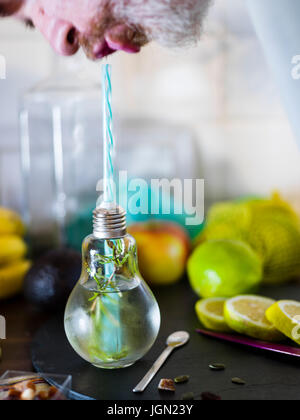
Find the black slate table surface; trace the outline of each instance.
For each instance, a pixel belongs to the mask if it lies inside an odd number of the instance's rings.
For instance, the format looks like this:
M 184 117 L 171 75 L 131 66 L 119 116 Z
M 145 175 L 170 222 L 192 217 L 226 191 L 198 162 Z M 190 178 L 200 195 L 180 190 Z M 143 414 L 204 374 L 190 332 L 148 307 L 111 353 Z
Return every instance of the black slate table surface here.
M 160 306 L 162 315 L 162 324 L 159 336 L 154 346 L 143 359 L 130 368 L 119 370 L 100 370 L 83 361 L 71 348 L 65 336 L 63 326 L 63 314 L 59 314 L 43 325 L 33 340 L 32 349 L 32 361 L 36 371 L 57 374 L 70 374 L 73 378 L 73 387 L 71 396 L 76 399 L 82 398 L 104 400 L 179 400 L 184 393 L 193 391 L 198 399 L 202 392 L 212 392 L 219 395 L 225 400 L 300 400 L 300 359 L 280 355 L 223 342 L 201 336 L 194 331 L 200 325 L 194 311 L 194 304 L 198 300 L 185 280 L 179 284 L 163 289 L 154 290 Z M 185 330 L 191 334 L 191 341 L 184 347 L 175 351 L 143 394 L 135 394 L 131 391 L 152 365 L 165 347 L 165 340 L 171 332 Z M 259 293 L 277 299 L 293 299 L 300 300 L 300 284 L 292 284 L 287 286 L 263 288 Z M 187 384 L 177 385 L 175 393 L 162 393 L 157 390 L 160 378 L 173 378 L 180 375 L 190 375 L 190 380 Z M 208 366 L 213 362 L 224 363 L 228 368 L 223 372 L 211 372 Z M 247 381 L 245 386 L 233 385 L 230 379 L 234 377 L 239 377 Z

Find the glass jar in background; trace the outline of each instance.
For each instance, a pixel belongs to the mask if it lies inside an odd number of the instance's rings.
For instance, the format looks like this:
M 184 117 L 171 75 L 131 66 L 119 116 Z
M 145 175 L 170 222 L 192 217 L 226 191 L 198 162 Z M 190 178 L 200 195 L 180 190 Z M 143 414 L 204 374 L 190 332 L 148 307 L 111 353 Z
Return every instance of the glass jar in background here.
M 0 152 L 0 206 L 10 208 L 18 212 L 22 212 L 22 183 L 20 167 L 20 154 L 17 127 L 10 125 L 1 125 Z
M 52 76 L 32 88 L 23 96 L 20 113 L 20 128 L 22 171 L 22 176 L 24 187 L 24 218 L 28 226 L 29 238 L 33 255 L 40 254 L 50 249 L 65 246 L 80 250 L 82 242 L 92 229 L 92 212 L 96 205 L 98 194 L 96 187 L 102 176 L 102 119 L 100 78 L 101 66 L 94 64 L 95 73 L 91 72 L 91 63 L 87 64 L 84 57 L 77 57 L 59 59 Z M 152 194 L 151 179 L 190 179 L 203 177 L 202 166 L 195 136 L 190 129 L 165 122 L 144 118 L 142 109 L 140 115 L 136 115 L 132 118 L 118 118 L 117 112 L 114 113 L 116 145 L 117 149 L 115 166 L 116 180 L 118 187 L 118 170 L 127 171 L 128 183 L 135 178 L 143 178 L 149 186 L 147 196 Z M 171 214 L 163 215 L 161 207 L 156 215 L 152 215 L 149 206 L 149 214 L 131 214 L 128 207 L 128 224 L 155 218 L 176 222 L 185 226 L 185 214 L 179 215 L 174 213 L 175 199 L 171 197 Z M 201 226 L 189 228 L 191 236 L 196 236 Z M 115 98 L 121 97 L 115 89 L 113 94 Z M 128 199 L 135 193 L 129 190 Z
M 91 228 L 91 212 L 95 205 L 97 197 L 96 185 L 102 174 L 101 159 L 102 138 L 101 123 L 101 87 L 97 80 L 86 70 L 84 58 L 59 59 L 51 76 L 31 89 L 23 96 L 20 112 L 20 131 L 23 179 L 24 183 L 24 216 L 28 226 L 29 237 L 33 254 L 39 254 L 51 248 L 79 242 Z

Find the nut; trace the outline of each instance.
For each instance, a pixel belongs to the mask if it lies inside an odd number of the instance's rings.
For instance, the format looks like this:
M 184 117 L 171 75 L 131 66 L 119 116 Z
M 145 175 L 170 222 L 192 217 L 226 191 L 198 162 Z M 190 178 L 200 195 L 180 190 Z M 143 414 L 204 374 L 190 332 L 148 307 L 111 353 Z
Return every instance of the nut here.
M 49 393 L 45 391 L 42 391 L 38 393 L 37 398 L 39 400 L 48 400 L 49 396 Z
M 27 388 L 21 395 L 21 400 L 30 401 L 34 400 L 35 396 L 35 391 L 33 389 Z
M 52 386 L 51 388 L 50 386 L 48 398 L 50 399 L 54 397 L 58 392 L 58 389 L 56 387 Z
M 14 388 L 10 389 L 8 393 L 7 400 L 20 400 L 21 392 L 19 391 Z
M 34 382 L 35 381 L 28 381 L 25 385 L 25 389 L 30 389 L 34 391 L 35 393 L 36 389 L 36 386 Z

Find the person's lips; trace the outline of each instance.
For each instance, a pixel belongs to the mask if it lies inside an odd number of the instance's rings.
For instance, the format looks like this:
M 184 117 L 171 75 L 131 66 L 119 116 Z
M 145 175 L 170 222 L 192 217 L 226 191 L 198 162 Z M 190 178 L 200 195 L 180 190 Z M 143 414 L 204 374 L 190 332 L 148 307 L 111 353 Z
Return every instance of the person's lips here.
M 128 43 L 121 43 L 117 41 L 115 41 L 111 40 L 109 37 L 105 39 L 109 48 L 115 51 L 124 51 L 124 52 L 133 54 L 139 52 L 141 48 L 139 46 Z
M 98 42 L 94 44 L 93 49 L 93 55 L 95 59 L 101 59 L 114 53 L 115 51 L 116 53 L 116 49 L 111 48 L 108 44 L 104 38 L 103 40 Z
M 104 39 L 95 43 L 93 47 L 93 54 L 96 59 L 101 59 L 107 56 L 112 54 L 117 51 L 123 51 L 127 53 L 138 53 L 141 48 L 134 40 L 135 36 L 135 31 L 129 28 L 124 25 L 118 25 L 106 31 L 104 35 Z
M 101 59 L 118 51 L 123 51 L 127 53 L 138 53 L 143 45 L 145 45 L 148 41 L 146 36 L 142 30 L 131 28 L 124 24 L 120 24 L 101 30 L 101 32 L 95 28 L 87 32 L 79 32 L 77 35 L 78 42 L 89 59 L 94 60 Z
M 107 31 L 104 36 L 105 40 L 110 48 L 113 50 L 120 50 L 129 53 L 138 53 L 142 47 L 136 42 L 136 31 L 123 24 L 114 27 Z

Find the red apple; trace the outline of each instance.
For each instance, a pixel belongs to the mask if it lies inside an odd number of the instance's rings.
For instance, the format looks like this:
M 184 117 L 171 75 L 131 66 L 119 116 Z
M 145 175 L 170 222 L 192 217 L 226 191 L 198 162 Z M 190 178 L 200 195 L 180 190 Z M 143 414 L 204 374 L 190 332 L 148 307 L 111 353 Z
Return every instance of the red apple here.
M 166 222 L 153 221 L 145 223 L 138 223 L 130 226 L 129 233 L 137 240 L 139 268 L 144 279 L 151 285 L 167 285 L 175 283 L 181 279 L 185 271 L 186 263 L 189 255 L 190 247 L 190 240 L 186 232 L 181 226 L 174 223 Z

